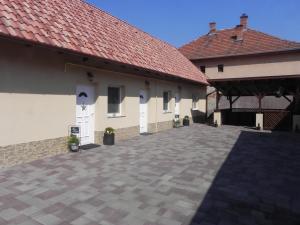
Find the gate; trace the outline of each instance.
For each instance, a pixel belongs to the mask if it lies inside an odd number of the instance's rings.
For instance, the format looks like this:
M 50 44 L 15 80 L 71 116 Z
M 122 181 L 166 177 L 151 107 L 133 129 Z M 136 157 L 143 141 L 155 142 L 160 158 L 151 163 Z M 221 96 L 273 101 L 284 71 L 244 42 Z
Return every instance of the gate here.
M 264 129 L 267 130 L 285 130 L 285 131 L 293 129 L 292 128 L 292 114 L 290 111 L 280 110 L 267 110 L 269 111 L 264 111 Z

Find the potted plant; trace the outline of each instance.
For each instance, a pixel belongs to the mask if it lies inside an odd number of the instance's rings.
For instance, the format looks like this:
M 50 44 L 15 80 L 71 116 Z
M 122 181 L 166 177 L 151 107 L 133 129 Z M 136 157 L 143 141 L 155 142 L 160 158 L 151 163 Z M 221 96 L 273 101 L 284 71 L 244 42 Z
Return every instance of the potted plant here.
M 183 126 L 189 126 L 190 123 L 189 116 L 185 116 L 183 120 Z
M 178 119 L 174 119 L 173 122 L 173 127 L 175 128 L 179 128 L 180 126 L 180 120 Z
M 111 127 L 109 127 L 105 129 L 103 140 L 103 144 L 106 145 L 114 145 L 115 141 L 115 132 L 114 134 L 115 130 Z
M 215 126 L 213 127 L 218 127 L 218 121 L 216 119 L 213 125 Z
M 68 145 L 70 150 L 74 152 L 80 151 L 79 150 L 79 142 L 80 142 L 77 136 L 75 135 L 71 135 L 68 139 Z

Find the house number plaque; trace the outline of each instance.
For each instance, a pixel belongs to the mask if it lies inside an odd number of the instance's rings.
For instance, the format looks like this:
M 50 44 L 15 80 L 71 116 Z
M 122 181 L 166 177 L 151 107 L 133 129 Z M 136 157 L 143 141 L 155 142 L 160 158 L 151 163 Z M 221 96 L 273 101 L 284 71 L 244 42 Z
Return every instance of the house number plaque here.
M 70 128 L 71 134 L 75 135 L 80 133 L 80 128 L 77 126 L 73 126 Z

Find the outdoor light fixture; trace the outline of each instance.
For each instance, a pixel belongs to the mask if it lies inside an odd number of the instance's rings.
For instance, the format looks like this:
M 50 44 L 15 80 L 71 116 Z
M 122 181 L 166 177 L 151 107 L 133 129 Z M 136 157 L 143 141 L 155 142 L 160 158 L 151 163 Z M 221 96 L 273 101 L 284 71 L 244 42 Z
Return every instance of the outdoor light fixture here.
M 150 82 L 146 80 L 145 83 L 146 88 L 149 89 L 150 87 Z
M 94 80 L 94 76 L 91 72 L 87 72 L 87 79 L 91 82 L 95 81 Z

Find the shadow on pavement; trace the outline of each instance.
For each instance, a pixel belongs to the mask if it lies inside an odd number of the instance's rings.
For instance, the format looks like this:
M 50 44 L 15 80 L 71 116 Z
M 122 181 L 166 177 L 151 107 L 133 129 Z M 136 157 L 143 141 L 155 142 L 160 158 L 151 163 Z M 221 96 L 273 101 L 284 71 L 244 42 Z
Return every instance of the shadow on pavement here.
M 243 131 L 240 135 L 236 143 L 218 173 L 204 199 L 191 222 L 190 225 L 267 225 L 271 224 L 280 225 L 296 225 L 300 224 L 300 135 L 280 132 L 268 133 L 259 132 Z

